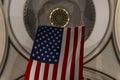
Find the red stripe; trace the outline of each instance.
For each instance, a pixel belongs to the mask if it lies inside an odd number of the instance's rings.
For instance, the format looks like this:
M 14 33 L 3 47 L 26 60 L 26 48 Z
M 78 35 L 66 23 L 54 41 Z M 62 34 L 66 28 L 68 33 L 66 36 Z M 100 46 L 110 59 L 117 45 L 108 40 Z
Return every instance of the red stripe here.
M 34 80 L 39 80 L 39 76 L 40 72 L 41 62 L 37 62 L 36 71 L 35 72 L 35 76 Z
M 84 51 L 84 38 L 85 30 L 85 26 L 83 26 L 82 29 L 81 41 L 80 45 L 81 43 L 81 45 L 80 49 L 81 47 L 80 52 L 80 58 L 79 62 L 80 60 L 79 65 L 79 80 L 84 80 L 82 79 L 83 75 L 83 61 L 84 53 L 83 55 Z
M 34 60 L 30 59 L 28 64 L 27 69 L 25 75 L 25 79 L 23 80 L 29 80 L 30 73 L 33 61 Z
M 46 64 L 45 67 L 44 71 L 43 80 L 48 80 L 49 67 L 49 64 Z
M 78 41 L 78 28 L 77 26 L 74 30 L 74 42 L 73 49 L 72 58 L 71 65 L 70 76 L 70 80 L 74 80 L 75 67 L 75 64 L 76 52 Z
M 67 37 L 66 41 L 65 50 L 64 55 L 65 53 L 64 57 L 62 69 L 61 80 L 65 80 L 66 72 L 67 62 L 69 50 L 70 41 L 70 37 L 71 29 L 69 27 L 67 30 L 67 34 L 66 39 Z
M 58 64 L 55 64 L 54 66 L 53 73 L 52 80 L 56 80 L 57 76 Z

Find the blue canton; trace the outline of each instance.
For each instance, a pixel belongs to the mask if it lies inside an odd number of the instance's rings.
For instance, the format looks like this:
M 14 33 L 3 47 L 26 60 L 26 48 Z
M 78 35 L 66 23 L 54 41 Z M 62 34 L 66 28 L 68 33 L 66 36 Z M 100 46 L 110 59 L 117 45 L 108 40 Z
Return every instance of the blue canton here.
M 46 63 L 55 64 L 59 62 L 59 59 L 61 47 L 63 32 L 63 28 L 54 27 L 50 26 L 41 26 L 39 27 L 38 28 L 37 33 L 35 38 L 34 43 L 31 54 L 31 58 L 38 61 Z

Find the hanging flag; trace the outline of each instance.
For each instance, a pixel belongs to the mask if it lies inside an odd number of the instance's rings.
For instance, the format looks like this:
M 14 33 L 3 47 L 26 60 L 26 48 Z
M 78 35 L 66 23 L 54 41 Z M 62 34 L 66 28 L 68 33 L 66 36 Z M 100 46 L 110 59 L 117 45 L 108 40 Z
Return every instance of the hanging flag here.
M 71 27 L 63 28 L 48 26 L 40 26 L 37 31 L 33 46 L 31 53 L 31 55 L 27 68 L 25 75 L 25 80 L 82 80 L 83 70 L 83 59 L 84 41 L 84 36 L 85 28 L 84 26 L 80 27 Z

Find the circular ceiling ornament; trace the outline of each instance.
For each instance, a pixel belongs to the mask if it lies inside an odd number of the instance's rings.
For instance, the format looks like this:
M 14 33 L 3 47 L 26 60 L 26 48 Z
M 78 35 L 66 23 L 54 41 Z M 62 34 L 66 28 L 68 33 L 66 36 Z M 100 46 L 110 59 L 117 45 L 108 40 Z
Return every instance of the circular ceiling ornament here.
M 74 26 L 81 25 L 81 10 L 83 5 L 82 4 L 81 0 L 51 0 L 28 0 L 6 0 L 5 3 L 5 9 L 7 22 L 8 26 L 8 30 L 10 38 L 13 43 L 18 51 L 22 53 L 21 54 L 28 58 L 29 58 L 33 43 L 33 41 L 35 34 L 38 25 L 51 25 L 49 17 L 51 12 L 52 11 L 57 8 L 61 8 L 67 10 L 68 14 L 69 12 L 70 17 L 69 24 L 66 26 Z M 110 36 L 111 32 L 111 25 L 112 22 L 111 17 L 113 17 L 113 14 L 111 14 L 113 10 L 110 10 L 113 8 L 110 8 L 113 1 L 109 0 L 99 0 L 101 1 L 95 0 L 86 0 L 87 2 L 85 6 L 86 7 L 85 9 L 84 20 L 86 27 L 86 32 L 85 36 L 86 40 L 85 43 L 85 47 L 84 62 L 86 62 L 88 61 L 99 53 L 103 48 L 107 41 Z M 69 17 L 68 17 L 64 19 L 68 19 Z M 108 25 L 109 23 L 110 25 Z
M 120 23 L 120 0 L 118 0 L 115 14 L 115 24 L 113 37 L 114 43 L 115 48 L 117 52 L 116 51 L 117 55 L 117 56 L 119 59 L 120 61 L 120 25 L 119 27 Z
M 53 12 L 51 12 L 49 17 L 51 25 L 61 27 L 59 26 L 63 27 L 66 27 L 68 25 L 70 18 L 70 16 L 67 10 L 65 9 L 60 8 L 56 8 L 51 11 Z
M 3 13 L 3 10 L 1 4 L 0 2 L 0 75 L 4 66 L 7 54 L 7 43 L 8 45 L 7 39 L 6 28 L 5 21 Z

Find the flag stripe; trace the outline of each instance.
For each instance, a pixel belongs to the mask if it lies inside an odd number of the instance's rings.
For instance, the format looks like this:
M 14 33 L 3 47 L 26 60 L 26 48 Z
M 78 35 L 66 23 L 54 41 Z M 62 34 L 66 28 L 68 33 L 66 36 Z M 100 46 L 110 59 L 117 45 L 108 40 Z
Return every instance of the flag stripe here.
M 62 40 L 62 42 L 60 55 L 60 59 L 58 65 L 58 66 L 57 79 L 55 80 L 61 80 L 62 69 L 62 65 L 64 61 L 63 62 L 64 58 L 64 54 L 66 42 L 67 38 L 66 39 L 67 33 L 67 28 L 65 28 L 63 32 L 64 37 L 63 35 Z
M 30 76 L 29 80 L 34 80 L 35 72 L 35 70 L 37 65 L 37 61 L 33 60 L 32 67 L 31 66 Z
M 80 49 L 81 47 L 80 51 L 80 55 L 79 62 L 80 60 L 79 67 L 80 67 L 79 70 L 79 80 L 82 80 L 83 74 L 83 60 L 84 54 L 83 56 L 84 50 L 84 38 L 85 30 L 85 26 L 83 26 L 82 29 L 81 40 L 81 44 Z
M 43 77 L 44 75 L 43 80 L 48 80 L 49 67 L 49 64 L 45 64 L 44 74 Z
M 50 64 L 49 67 L 48 80 L 52 80 L 53 70 L 55 69 L 53 69 L 55 64 Z
M 70 76 L 70 80 L 74 80 L 75 67 L 75 64 L 76 52 L 78 40 L 78 28 L 77 26 L 74 30 L 74 34 L 75 32 L 74 36 L 74 40 L 73 49 L 72 58 L 71 65 Z
M 53 73 L 52 80 L 56 80 L 57 76 L 58 66 L 58 64 L 55 64 L 54 66 Z
M 74 37 L 74 29 L 75 28 L 71 29 L 70 37 L 70 41 L 69 45 L 70 43 L 69 47 L 69 51 L 68 56 L 67 65 L 66 68 L 67 66 L 66 70 L 67 68 L 66 72 L 66 76 L 65 80 L 70 80 L 70 76 L 69 78 L 70 74 L 70 71 L 72 58 L 73 49 Z
M 45 65 L 44 63 L 41 63 L 40 72 L 39 76 L 39 80 L 43 80 L 44 73 Z
M 29 80 L 30 73 L 33 61 L 31 58 L 30 58 L 27 68 L 25 75 L 25 80 Z
M 69 50 L 69 44 L 70 46 L 69 42 L 70 44 L 70 38 L 71 28 L 68 28 L 67 31 L 67 37 L 66 35 L 67 38 L 65 47 L 64 58 L 63 62 L 64 60 L 63 64 L 61 77 L 61 80 L 65 80 L 66 74 L 67 62 Z
M 75 75 L 74 80 L 79 80 L 79 76 L 78 78 L 79 74 L 79 63 L 80 53 L 79 55 L 80 49 L 80 47 L 81 43 L 80 45 L 81 41 L 80 43 L 81 39 L 81 27 L 78 31 L 78 41 L 77 45 L 78 43 L 77 48 L 76 54 L 77 52 L 76 56 L 75 65 Z
M 35 72 L 35 76 L 34 80 L 39 80 L 40 69 L 41 63 L 42 62 L 37 62 L 36 71 Z

